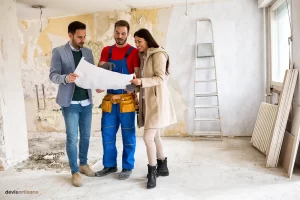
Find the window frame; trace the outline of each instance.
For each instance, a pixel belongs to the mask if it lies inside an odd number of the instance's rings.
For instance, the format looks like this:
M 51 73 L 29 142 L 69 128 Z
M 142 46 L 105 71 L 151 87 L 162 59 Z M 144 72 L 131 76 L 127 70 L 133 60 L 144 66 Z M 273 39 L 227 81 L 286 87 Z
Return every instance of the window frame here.
M 270 62 L 269 75 L 270 84 L 271 88 L 276 90 L 278 91 L 282 91 L 283 81 L 281 82 L 273 81 L 273 77 L 272 70 L 275 66 L 273 66 L 278 64 L 276 63 L 275 62 L 275 58 L 278 58 L 278 50 L 277 33 L 277 29 L 276 12 L 279 7 L 287 1 L 285 0 L 276 0 L 269 8 L 269 28 L 270 30 L 269 35 L 270 41 L 269 39 L 270 44 L 270 48 L 269 61 Z M 288 1 L 289 11 L 290 9 L 290 4 L 289 0 Z

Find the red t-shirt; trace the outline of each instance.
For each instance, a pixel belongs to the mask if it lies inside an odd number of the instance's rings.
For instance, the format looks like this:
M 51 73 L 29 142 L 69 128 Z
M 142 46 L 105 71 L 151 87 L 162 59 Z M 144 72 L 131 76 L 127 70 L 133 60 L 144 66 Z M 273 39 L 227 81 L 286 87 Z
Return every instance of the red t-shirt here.
M 126 60 L 127 62 L 128 69 L 131 74 L 134 73 L 134 68 L 136 67 L 140 67 L 140 60 L 138 54 L 138 50 L 135 48 L 133 48 Z M 112 51 L 111 58 L 113 60 L 122 60 L 130 47 L 132 46 L 128 44 L 124 47 L 120 48 L 115 45 L 114 46 Z M 105 46 L 101 53 L 100 61 L 107 62 L 108 62 L 108 57 L 110 46 Z

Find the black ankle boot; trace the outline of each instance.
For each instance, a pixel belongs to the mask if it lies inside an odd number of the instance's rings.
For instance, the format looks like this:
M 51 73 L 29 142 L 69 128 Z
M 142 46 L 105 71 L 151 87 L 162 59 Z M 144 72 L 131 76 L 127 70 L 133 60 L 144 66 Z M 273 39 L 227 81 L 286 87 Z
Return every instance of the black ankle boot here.
M 148 165 L 148 172 L 147 176 L 148 180 L 147 185 L 147 189 L 155 188 L 156 186 L 156 175 L 157 177 L 156 170 L 156 166 L 152 166 Z
M 157 176 L 169 176 L 169 171 L 167 165 L 167 157 L 163 160 L 161 160 L 157 159 Z

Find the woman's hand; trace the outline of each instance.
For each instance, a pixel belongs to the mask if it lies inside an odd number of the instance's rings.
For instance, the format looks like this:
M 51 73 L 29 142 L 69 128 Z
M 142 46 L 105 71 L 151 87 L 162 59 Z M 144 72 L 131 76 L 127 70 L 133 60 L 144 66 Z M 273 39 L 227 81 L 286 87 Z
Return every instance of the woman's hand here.
M 128 93 L 126 94 L 131 94 L 134 93 L 126 89 L 124 90 Z
M 130 82 L 138 86 L 139 85 L 143 84 L 142 83 L 141 79 L 137 78 L 134 79 L 130 81 Z

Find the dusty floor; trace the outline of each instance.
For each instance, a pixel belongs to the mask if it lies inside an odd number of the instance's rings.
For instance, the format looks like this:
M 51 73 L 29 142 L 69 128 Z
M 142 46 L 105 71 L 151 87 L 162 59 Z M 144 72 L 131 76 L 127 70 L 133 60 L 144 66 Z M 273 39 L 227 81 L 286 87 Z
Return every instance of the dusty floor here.
M 68 199 L 72 200 L 77 199 L 123 199 L 172 199 L 230 200 L 269 200 L 289 200 L 300 199 L 300 173 L 297 169 L 292 179 L 287 179 L 281 168 L 271 169 L 264 168 L 265 156 L 249 144 L 250 138 L 226 138 L 222 141 L 193 141 L 189 139 L 164 138 L 165 149 L 169 164 L 170 177 L 158 177 L 156 189 L 146 190 L 147 158 L 142 138 L 137 138 L 136 163 L 134 172 L 129 180 L 121 181 L 117 179 L 117 173 L 101 178 L 97 177 L 89 178 L 83 175 L 84 186 L 80 188 L 73 187 L 70 183 L 70 177 L 65 151 L 65 134 L 53 133 L 51 134 L 43 134 L 30 140 L 30 159 L 8 171 L 0 172 L 0 200 L 31 199 Z M 94 170 L 100 170 L 102 166 L 102 150 L 100 137 L 92 137 L 89 154 L 89 162 Z M 6 194 L 7 191 L 38 191 L 38 194 Z M 121 138 L 118 138 L 118 148 L 121 153 Z

